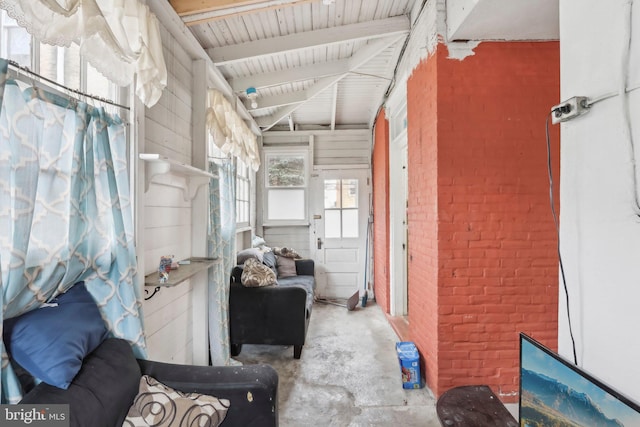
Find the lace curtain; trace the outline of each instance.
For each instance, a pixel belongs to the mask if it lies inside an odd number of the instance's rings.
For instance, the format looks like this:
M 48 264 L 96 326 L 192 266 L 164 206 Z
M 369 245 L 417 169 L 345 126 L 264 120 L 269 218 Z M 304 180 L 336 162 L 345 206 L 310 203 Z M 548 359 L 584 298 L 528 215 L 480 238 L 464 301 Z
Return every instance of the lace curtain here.
M 133 81 L 135 75 L 135 93 L 147 107 L 151 107 L 158 101 L 167 82 L 167 73 L 163 55 L 158 20 L 148 7 L 136 0 L 0 0 L 0 8 L 4 10 L 40 42 L 52 45 L 68 47 L 73 43 L 79 44 L 81 54 L 102 74 L 119 86 L 129 86 Z
M 127 167 L 126 128 L 118 116 L 111 116 L 102 109 L 52 94 L 7 79 L 8 63 L 0 58 L 0 285 L 0 334 L 2 330 L 2 321 L 37 308 L 82 280 L 97 303 L 111 335 L 128 340 L 139 357 L 145 357 L 145 339 L 143 334 L 141 305 L 136 279 L 137 274 Z M 0 394 L 1 402 L 17 403 L 22 390 L 13 372 L 3 345 L 0 340 L 2 359 L 2 384 Z
M 210 89 L 208 95 L 208 103 L 209 107 L 206 115 L 207 128 L 212 136 L 215 144 L 226 154 L 231 154 L 238 157 L 255 171 L 257 171 L 260 165 L 260 156 L 257 145 L 256 136 L 248 127 L 236 112 L 232 106 L 218 90 Z

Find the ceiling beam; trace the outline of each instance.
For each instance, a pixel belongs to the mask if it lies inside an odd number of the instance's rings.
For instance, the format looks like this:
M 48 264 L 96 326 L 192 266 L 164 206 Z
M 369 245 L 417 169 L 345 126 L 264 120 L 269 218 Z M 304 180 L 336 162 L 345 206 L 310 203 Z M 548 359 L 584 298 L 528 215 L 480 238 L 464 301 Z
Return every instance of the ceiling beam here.
M 330 87 L 348 75 L 350 71 L 358 68 L 370 60 L 388 47 L 407 36 L 403 35 L 401 36 L 391 37 L 379 40 L 368 44 L 356 52 L 349 60 L 349 71 L 334 76 L 325 77 L 316 82 L 315 84 L 304 91 L 306 97 L 306 101 L 288 105 L 279 109 L 274 113 L 268 116 L 258 118 L 257 123 L 264 131 L 268 130 L 292 113 L 307 101 L 313 98 L 326 89 Z
M 398 35 L 406 35 L 410 30 L 410 22 L 407 16 L 403 15 L 390 18 L 363 22 L 341 26 L 299 33 L 290 34 L 285 36 L 262 39 L 250 42 L 207 49 L 208 54 L 216 66 L 226 65 L 231 63 L 279 54 L 287 53 L 315 47 L 325 46 L 359 40 L 388 37 Z
M 297 104 L 304 102 L 308 99 L 308 95 L 305 89 L 300 91 L 290 92 L 277 95 L 258 97 L 258 107 L 255 109 L 249 109 L 249 111 L 270 108 L 275 108 L 284 106 L 288 105 Z
M 231 79 L 229 83 L 236 93 L 244 91 L 249 87 L 262 88 L 282 85 L 289 83 L 315 79 L 342 73 L 349 71 L 349 58 L 339 60 L 317 63 L 306 66 L 298 67 L 250 76 Z

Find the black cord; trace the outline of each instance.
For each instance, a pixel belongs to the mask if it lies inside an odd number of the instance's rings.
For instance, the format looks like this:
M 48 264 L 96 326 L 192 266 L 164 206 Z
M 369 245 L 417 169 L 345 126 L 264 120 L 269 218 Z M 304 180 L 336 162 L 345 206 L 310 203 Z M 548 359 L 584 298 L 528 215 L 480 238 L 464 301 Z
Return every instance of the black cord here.
M 554 204 L 553 181 L 552 163 L 550 142 L 549 121 L 552 115 L 556 111 L 552 111 L 547 116 L 546 125 L 547 166 L 548 170 L 550 204 L 557 235 L 557 249 L 559 264 L 566 300 L 566 306 L 569 330 L 572 343 L 574 365 L 578 366 L 575 340 L 574 338 L 570 312 L 570 301 L 563 264 L 560 247 L 560 232 L 558 219 Z

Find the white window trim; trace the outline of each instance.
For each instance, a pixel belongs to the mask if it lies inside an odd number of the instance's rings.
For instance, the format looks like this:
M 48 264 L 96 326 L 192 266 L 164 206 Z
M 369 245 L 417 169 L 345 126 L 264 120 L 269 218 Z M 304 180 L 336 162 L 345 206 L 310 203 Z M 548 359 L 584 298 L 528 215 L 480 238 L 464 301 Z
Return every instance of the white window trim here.
M 282 147 L 264 147 L 262 163 L 264 166 L 263 176 L 264 182 L 264 189 L 262 193 L 263 225 L 267 227 L 284 226 L 309 226 L 309 207 L 309 190 L 311 174 L 310 173 L 310 163 L 309 146 Z M 268 170 L 268 158 L 273 155 L 287 155 L 303 157 L 305 166 L 304 177 L 305 182 L 303 186 L 289 187 L 273 187 L 269 185 Z M 304 190 L 303 210 L 304 209 L 303 219 L 272 220 L 268 218 L 269 211 L 268 200 L 269 189 L 288 189 L 293 189 Z
M 251 194 L 255 184 L 253 176 L 255 175 L 251 170 L 250 166 L 241 161 L 236 158 L 236 196 L 235 194 L 236 202 L 236 210 L 237 208 L 238 198 L 237 185 L 240 179 L 238 172 L 240 168 L 240 164 L 242 164 L 246 171 L 246 181 L 248 184 L 248 190 L 246 195 L 247 199 L 246 202 L 248 203 L 247 210 L 248 208 L 246 221 L 236 222 L 236 229 L 239 230 L 250 229 L 250 227 L 252 216 L 252 199 Z M 237 211 L 236 213 L 236 220 L 237 218 Z

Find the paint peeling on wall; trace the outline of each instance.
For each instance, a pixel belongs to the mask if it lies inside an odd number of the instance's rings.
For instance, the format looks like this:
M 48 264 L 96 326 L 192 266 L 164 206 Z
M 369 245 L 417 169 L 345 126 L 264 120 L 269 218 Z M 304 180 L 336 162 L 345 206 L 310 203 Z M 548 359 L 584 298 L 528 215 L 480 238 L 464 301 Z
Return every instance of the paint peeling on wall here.
M 396 77 L 396 88 L 405 86 L 408 78 L 416 67 L 420 62 L 436 52 L 438 44 L 444 42 L 440 34 L 446 34 L 446 5 L 445 0 L 426 0 L 421 9 L 417 11 L 405 52 L 398 67 L 398 73 Z
M 475 55 L 474 49 L 480 44 L 480 41 L 468 41 L 466 42 L 453 42 L 447 43 L 448 51 L 449 52 L 448 59 L 453 59 L 462 61 L 469 56 Z

